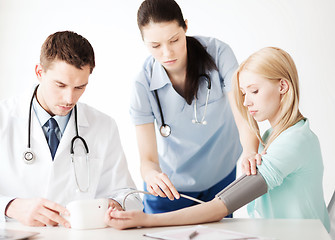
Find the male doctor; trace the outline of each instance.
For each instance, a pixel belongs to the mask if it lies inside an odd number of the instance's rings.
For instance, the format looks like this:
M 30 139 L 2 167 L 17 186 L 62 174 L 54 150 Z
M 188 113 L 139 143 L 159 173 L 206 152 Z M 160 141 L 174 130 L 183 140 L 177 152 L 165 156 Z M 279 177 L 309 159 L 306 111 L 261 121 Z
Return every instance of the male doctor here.
M 94 51 L 87 39 L 73 32 L 65 31 L 52 34 L 45 41 L 41 49 L 40 62 L 35 69 L 39 84 L 35 91 L 30 91 L 23 96 L 2 101 L 0 107 L 0 219 L 4 220 L 15 219 L 26 225 L 33 226 L 60 225 L 70 227 L 69 221 L 62 217 L 69 214 L 64 206 L 71 201 L 79 199 L 108 198 L 110 207 L 120 209 L 121 197 L 117 193 L 114 199 L 110 198 L 114 193 L 116 189 L 136 187 L 130 175 L 115 121 L 108 116 L 86 105 L 77 102 L 84 92 L 91 74 L 95 66 Z M 76 175 L 73 169 L 70 153 L 71 141 L 76 135 L 76 124 L 78 128 L 78 134 L 86 141 L 89 151 L 89 160 L 86 166 L 85 149 L 83 142 L 77 139 L 74 144 L 79 154 L 85 156 L 75 165 Z M 23 160 L 23 155 L 27 151 L 28 141 L 34 158 L 30 161 Z M 134 197 L 131 202 L 132 208 L 142 209 L 142 204 L 139 198 Z M 77 124 L 75 120 L 75 105 L 77 105 Z M 28 160 L 32 156 L 28 154 Z

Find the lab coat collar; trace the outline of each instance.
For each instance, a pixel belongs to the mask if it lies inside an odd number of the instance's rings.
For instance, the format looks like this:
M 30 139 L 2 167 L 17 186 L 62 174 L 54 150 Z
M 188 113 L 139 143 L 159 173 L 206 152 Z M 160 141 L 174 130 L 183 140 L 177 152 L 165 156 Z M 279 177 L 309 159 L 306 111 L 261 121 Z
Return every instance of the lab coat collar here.
M 155 60 L 154 59 L 152 70 L 152 79 L 150 85 L 150 91 L 153 91 L 164 87 L 165 85 L 170 84 L 171 84 L 171 82 L 164 68 L 160 63 Z
M 89 116 L 87 115 L 87 111 L 85 109 L 88 107 L 85 104 L 81 103 L 77 103 L 77 108 L 78 120 L 77 118 L 78 123 L 78 127 L 89 127 Z M 73 118 L 74 116 L 74 109 L 72 112 Z
M 15 111 L 15 114 L 17 114 L 17 116 L 14 116 L 23 119 L 27 119 L 28 121 L 29 112 L 29 108 L 31 99 L 34 91 L 37 85 L 36 83 L 29 91 L 25 91 L 22 95 L 20 95 L 17 101 L 17 106 L 18 110 L 17 112 Z M 14 112 L 12 112 L 13 113 L 14 115 Z

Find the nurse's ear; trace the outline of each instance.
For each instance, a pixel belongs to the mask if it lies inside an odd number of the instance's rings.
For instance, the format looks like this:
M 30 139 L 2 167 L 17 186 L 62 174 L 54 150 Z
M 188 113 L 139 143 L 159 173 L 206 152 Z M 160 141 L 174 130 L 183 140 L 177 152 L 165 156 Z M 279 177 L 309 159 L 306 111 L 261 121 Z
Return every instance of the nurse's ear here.
M 280 80 L 279 85 L 280 89 L 279 90 L 280 94 L 282 95 L 286 94 L 289 89 L 289 85 L 288 80 L 283 78 L 283 79 Z
M 35 67 L 35 73 L 39 81 L 43 80 L 42 79 L 42 75 L 43 69 L 41 65 L 39 64 L 38 63 Z

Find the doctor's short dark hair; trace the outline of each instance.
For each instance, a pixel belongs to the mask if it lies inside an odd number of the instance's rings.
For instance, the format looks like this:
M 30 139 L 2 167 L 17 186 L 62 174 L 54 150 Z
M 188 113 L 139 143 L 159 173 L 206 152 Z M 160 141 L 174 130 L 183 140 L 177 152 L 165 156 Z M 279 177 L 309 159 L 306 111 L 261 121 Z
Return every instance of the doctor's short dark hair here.
M 57 60 L 64 61 L 69 64 L 79 69 L 83 69 L 81 68 L 88 65 L 90 66 L 90 72 L 91 74 L 95 66 L 95 60 L 94 51 L 91 45 L 87 39 L 80 35 L 74 32 L 70 31 L 60 31 L 52 34 L 46 39 L 41 48 L 40 63 L 46 71 L 51 65 L 53 61 Z

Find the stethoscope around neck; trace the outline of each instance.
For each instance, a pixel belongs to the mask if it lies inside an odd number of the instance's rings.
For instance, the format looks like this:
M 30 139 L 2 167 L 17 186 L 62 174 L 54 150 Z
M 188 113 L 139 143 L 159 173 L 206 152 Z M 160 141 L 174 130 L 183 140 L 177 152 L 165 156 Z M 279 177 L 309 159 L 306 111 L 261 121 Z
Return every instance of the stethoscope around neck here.
M 205 106 L 204 113 L 200 121 L 198 120 L 197 115 L 197 99 L 198 98 L 194 97 L 195 104 L 194 102 L 194 118 L 192 119 L 192 123 L 197 124 L 206 125 L 207 123 L 207 121 L 205 120 L 207 109 L 208 103 L 211 87 L 211 82 L 210 78 L 207 74 L 200 75 L 200 77 L 202 77 L 206 80 L 207 84 L 207 92 Z M 162 123 L 159 130 L 161 135 L 164 137 L 168 137 L 171 133 L 171 127 L 167 124 L 165 122 L 163 113 L 158 94 L 157 90 L 154 90 L 155 95 L 159 109 L 160 114 Z
M 72 137 L 70 150 L 71 160 L 73 167 L 75 178 L 76 183 L 77 187 L 80 192 L 87 192 L 89 188 L 90 178 L 89 161 L 88 157 L 89 151 L 88 146 L 85 140 L 80 136 L 79 135 L 78 131 L 77 112 L 77 107 L 75 104 L 74 109 L 75 124 L 76 136 Z M 74 145 L 76 140 L 80 140 L 84 146 L 86 153 L 86 157 L 85 155 L 87 168 L 88 183 L 87 187 L 83 189 L 81 188 L 78 180 L 77 175 L 75 164 Z M 27 148 L 26 150 L 23 154 L 23 158 L 24 162 L 28 164 L 32 164 L 35 160 L 35 155 L 31 147 L 31 124 L 32 110 L 33 100 L 36 95 L 39 85 L 37 85 L 34 91 L 31 99 L 29 108 L 28 125 L 28 135 Z

